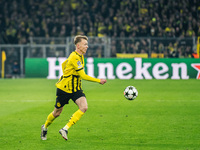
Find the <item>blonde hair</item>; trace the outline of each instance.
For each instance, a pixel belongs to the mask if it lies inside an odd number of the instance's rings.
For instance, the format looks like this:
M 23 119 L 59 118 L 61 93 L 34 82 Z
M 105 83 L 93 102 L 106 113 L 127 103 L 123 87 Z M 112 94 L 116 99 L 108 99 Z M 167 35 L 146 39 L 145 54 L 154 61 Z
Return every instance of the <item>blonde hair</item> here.
M 75 46 L 77 43 L 81 42 L 82 39 L 84 39 L 88 41 L 88 37 L 86 36 L 81 35 L 77 35 L 76 37 L 75 35 L 74 42 Z

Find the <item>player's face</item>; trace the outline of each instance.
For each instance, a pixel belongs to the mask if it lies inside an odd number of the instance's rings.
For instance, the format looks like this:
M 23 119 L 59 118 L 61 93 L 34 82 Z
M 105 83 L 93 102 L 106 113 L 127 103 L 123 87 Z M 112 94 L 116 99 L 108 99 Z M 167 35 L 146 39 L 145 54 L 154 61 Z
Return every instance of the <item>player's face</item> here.
M 82 54 L 85 54 L 88 48 L 88 41 L 84 39 L 82 39 L 81 42 L 78 43 L 79 47 L 79 51 L 80 50 Z

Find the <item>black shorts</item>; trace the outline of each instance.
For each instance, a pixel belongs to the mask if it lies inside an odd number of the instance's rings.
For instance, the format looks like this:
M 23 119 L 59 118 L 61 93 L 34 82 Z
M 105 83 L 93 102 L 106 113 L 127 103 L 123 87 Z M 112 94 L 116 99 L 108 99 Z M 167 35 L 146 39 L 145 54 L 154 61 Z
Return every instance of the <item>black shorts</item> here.
M 76 92 L 72 93 L 67 93 L 57 88 L 56 98 L 56 102 L 55 106 L 56 108 L 60 108 L 64 106 L 66 104 L 68 104 L 70 99 L 71 99 L 75 102 L 78 98 L 82 97 L 86 97 L 84 93 L 83 94 L 83 90 L 80 90 Z

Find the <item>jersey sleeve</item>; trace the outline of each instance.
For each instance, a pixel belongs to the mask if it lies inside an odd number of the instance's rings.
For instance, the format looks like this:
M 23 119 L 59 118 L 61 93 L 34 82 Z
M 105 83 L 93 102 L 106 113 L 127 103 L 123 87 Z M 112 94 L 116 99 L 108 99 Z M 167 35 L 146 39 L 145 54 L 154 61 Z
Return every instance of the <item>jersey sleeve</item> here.
M 100 79 L 94 78 L 86 74 L 85 73 L 84 69 L 83 68 L 77 71 L 81 78 L 85 80 L 96 82 L 100 83 Z
M 75 56 L 71 59 L 71 63 L 73 64 L 74 68 L 76 71 L 82 69 L 84 66 L 81 61 L 80 59 Z

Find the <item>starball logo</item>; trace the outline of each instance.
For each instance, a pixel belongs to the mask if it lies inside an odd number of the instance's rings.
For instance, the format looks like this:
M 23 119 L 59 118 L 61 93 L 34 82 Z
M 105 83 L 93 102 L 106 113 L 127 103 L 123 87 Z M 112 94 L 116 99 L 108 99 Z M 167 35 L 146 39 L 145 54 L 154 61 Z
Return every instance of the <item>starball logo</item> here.
M 192 63 L 191 66 L 198 71 L 196 79 L 200 79 L 200 63 Z
M 123 60 L 117 63 L 114 61 L 118 59 L 113 59 L 113 61 L 107 60 L 105 58 L 105 62 L 100 62 L 94 63 L 95 59 L 93 58 L 87 58 L 86 61 L 87 62 L 85 66 L 87 74 L 93 77 L 111 79 L 119 78 L 120 79 L 132 79 L 130 78 L 139 79 L 189 79 L 190 77 L 190 73 L 188 70 L 188 66 L 186 63 L 182 62 L 176 62 L 167 63 L 167 61 L 162 62 L 152 63 L 151 61 L 145 62 L 144 63 L 142 58 L 137 58 L 131 59 L 130 58 L 128 62 Z M 51 58 L 47 58 L 47 60 L 49 65 L 48 68 L 48 79 L 57 79 L 63 74 L 61 64 L 67 59 L 63 57 L 57 58 Z M 200 79 L 200 63 L 191 63 L 192 68 L 194 73 L 194 68 L 197 72 L 197 79 Z M 58 72 L 58 75 L 56 75 L 56 72 Z

